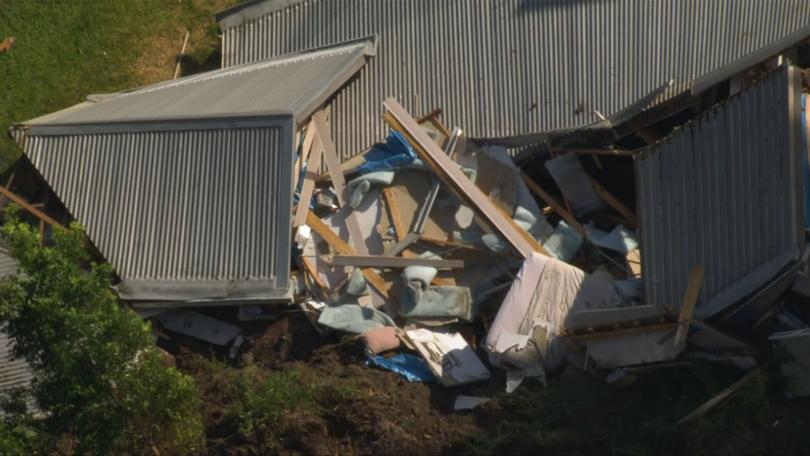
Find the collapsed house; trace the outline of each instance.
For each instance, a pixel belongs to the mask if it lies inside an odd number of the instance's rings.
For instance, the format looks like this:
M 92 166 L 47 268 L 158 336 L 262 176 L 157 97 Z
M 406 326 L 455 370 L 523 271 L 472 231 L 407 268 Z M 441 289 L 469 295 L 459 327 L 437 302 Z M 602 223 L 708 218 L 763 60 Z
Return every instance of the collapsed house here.
M 373 38 L 337 46 L 206 73 L 115 94 L 92 97 L 85 103 L 17 125 L 12 132 L 30 161 L 72 216 L 86 227 L 89 239 L 122 280 L 115 288 L 123 300 L 145 308 L 172 305 L 210 305 L 260 303 L 291 300 L 290 257 L 293 164 L 298 128 L 340 87 L 358 71 L 374 53 Z
M 707 2 L 692 4 L 671 1 L 568 4 L 556 2 L 372 2 L 310 1 L 250 1 L 217 15 L 223 31 L 223 69 L 119 93 L 91 96 L 85 103 L 14 126 L 12 132 L 30 165 L 65 210 L 59 221 L 80 220 L 97 252 L 115 269 L 120 299 L 168 329 L 239 349 L 240 328 L 198 312 L 166 309 L 237 305 L 244 320 L 273 314 L 272 304 L 296 303 L 318 329 L 361 334 L 368 343 L 370 362 L 418 377 L 409 358 L 384 358 L 379 353 L 405 347 L 420 355 L 425 370 L 448 387 L 489 378 L 489 366 L 507 370 L 510 391 L 525 377 L 541 377 L 568 364 L 610 369 L 671 361 L 690 347 L 691 354 L 751 353 L 751 345 L 739 339 L 773 315 L 773 306 L 805 264 L 806 130 L 801 121 L 803 71 L 794 65 L 810 34 L 810 2 Z M 629 32 L 615 23 L 633 28 L 638 46 L 621 46 Z M 731 11 L 740 16 L 728 29 L 716 27 Z M 25 193 L 19 185 L 2 187 L 5 196 Z M 425 34 L 446 38 L 438 47 Z M 551 66 L 548 62 L 563 59 L 571 64 Z M 635 20 L 640 14 L 660 22 Z

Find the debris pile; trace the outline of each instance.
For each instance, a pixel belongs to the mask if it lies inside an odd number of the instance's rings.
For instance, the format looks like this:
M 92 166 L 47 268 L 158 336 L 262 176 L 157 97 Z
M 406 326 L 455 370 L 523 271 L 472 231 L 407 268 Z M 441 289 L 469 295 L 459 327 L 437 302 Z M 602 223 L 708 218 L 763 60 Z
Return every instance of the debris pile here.
M 681 301 L 670 306 L 655 306 L 642 302 L 642 265 L 635 212 L 586 171 L 577 152 L 554 154 L 544 162 L 554 190 L 547 190 L 516 165 L 505 147 L 480 144 L 466 137 L 460 127 L 451 129 L 440 122 L 438 109 L 416 120 L 393 97 L 384 101 L 389 137 L 361 155 L 339 164 L 323 111 L 316 114 L 302 133 L 297 156 L 296 207 L 293 225 L 296 246 L 294 257 L 302 284 L 296 300 L 318 329 L 359 335 L 366 347 L 369 365 L 391 370 L 414 382 L 433 379 L 447 387 L 488 380 L 493 368 L 506 371 L 506 392 L 511 392 L 526 378 L 544 379 L 570 365 L 592 373 L 602 372 L 610 383 L 627 381 L 647 369 L 677 367 L 676 358 L 689 348 L 688 356 L 729 363 L 746 370 L 755 368 L 754 347 L 694 316 L 704 279 L 704 267 L 693 265 Z M 459 409 L 474 407 L 486 398 L 463 399 Z M 328 172 L 318 174 L 322 162 Z
M 649 370 L 676 368 L 690 358 L 726 364 L 750 373 L 758 369 L 757 355 L 768 343 L 785 361 L 782 368 L 791 396 L 808 395 L 806 316 L 791 307 L 784 296 L 810 296 L 805 245 L 810 174 L 807 164 L 807 118 L 801 115 L 809 73 L 782 59 L 782 52 L 808 39 L 810 28 L 804 28 L 770 47 L 726 65 L 686 85 L 669 80 L 617 112 L 591 125 L 505 137 L 467 134 L 465 125 L 444 125 L 440 106 L 417 119 L 395 98 L 381 99 L 382 117 L 363 100 L 379 95 L 357 81 L 380 69 L 376 35 L 113 94 L 91 96 L 86 103 L 14 126 L 11 132 L 26 154 L 0 189 L 0 202 L 13 201 L 39 220 L 41 232 L 74 219 L 83 223 L 99 258 L 109 262 L 119 276 L 114 290 L 167 340 L 179 334 L 210 342 L 234 358 L 253 340 L 244 327 L 261 320 L 279 321 L 281 312 L 303 313 L 319 335 L 337 334 L 364 343 L 367 366 L 395 371 L 410 381 L 437 382 L 447 387 L 503 379 L 509 393 L 528 378 L 542 381 L 569 366 L 623 385 Z M 379 125 L 380 116 L 388 129 L 368 151 L 342 150 L 349 134 Z M 344 103 L 369 109 L 363 124 L 336 108 L 337 93 L 361 97 Z M 457 409 L 470 409 L 486 401 L 486 397 L 458 396 Z M 507 131 L 506 126 L 489 125 L 486 132 Z M 410 107 L 410 93 L 398 95 Z

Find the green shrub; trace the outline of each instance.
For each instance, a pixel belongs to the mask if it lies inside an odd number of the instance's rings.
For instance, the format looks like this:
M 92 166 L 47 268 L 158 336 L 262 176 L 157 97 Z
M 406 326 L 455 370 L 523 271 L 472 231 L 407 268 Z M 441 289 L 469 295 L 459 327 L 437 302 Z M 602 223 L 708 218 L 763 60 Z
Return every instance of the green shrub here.
M 175 369 L 164 367 L 156 350 L 149 325 L 120 304 L 110 288 L 111 270 L 108 265 L 91 263 L 85 247 L 85 233 L 77 223 L 66 229 L 54 228 L 53 246 L 40 246 L 39 233 L 16 217 L 16 210 L 12 209 L 1 231 L 20 267 L 20 274 L 0 284 L 0 318 L 15 343 L 14 355 L 23 358 L 31 365 L 34 375 L 32 394 L 45 418 L 50 435 L 71 435 L 74 439 L 75 450 L 81 453 L 181 453 L 198 450 L 202 442 L 202 425 L 198 413 L 199 397 L 193 380 Z
M 246 368 L 236 376 L 236 381 L 233 386 L 236 400 L 229 414 L 232 419 L 239 434 L 245 438 L 250 439 L 269 432 L 276 426 L 284 413 L 292 410 L 309 409 L 314 410 L 318 408 L 317 397 L 317 388 L 313 385 L 301 381 L 297 371 L 282 371 L 271 374 L 268 378 L 261 380 L 257 378 L 257 372 L 252 368 Z
M 349 400 L 357 394 L 358 389 L 354 382 L 348 382 L 317 375 L 308 377 L 298 370 L 276 371 L 264 377 L 257 367 L 251 366 L 235 373 L 232 385 L 234 402 L 227 414 L 235 431 L 245 440 L 269 443 L 282 439 L 277 431 L 285 414 L 292 412 L 309 413 L 322 416 L 334 404 Z
M 0 455 L 24 455 L 40 453 L 44 453 L 53 440 L 41 421 L 35 418 L 28 409 L 27 401 L 30 397 L 25 389 L 17 389 L 5 391 L 0 395 L 0 408 L 4 411 L 4 416 L 0 423 Z

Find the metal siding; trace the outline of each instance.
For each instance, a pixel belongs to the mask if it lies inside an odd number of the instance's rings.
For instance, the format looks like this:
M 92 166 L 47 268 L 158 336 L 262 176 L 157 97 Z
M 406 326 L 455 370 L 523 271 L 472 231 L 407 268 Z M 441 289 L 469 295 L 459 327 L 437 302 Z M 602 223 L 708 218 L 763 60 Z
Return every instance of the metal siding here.
M 0 280 L 1 280 L 11 275 L 16 273 L 17 269 L 17 264 L 16 260 L 9 255 L 6 251 L 0 249 Z
M 32 378 L 32 374 L 28 365 L 24 360 L 14 359 L 12 355 L 13 344 L 5 331 L 0 331 L 0 391 L 4 391 L 14 388 L 24 388 L 29 386 Z M 6 252 L 0 249 L 0 280 L 9 276 L 17 272 L 17 262 Z
M 381 36 L 377 56 L 362 71 L 361 76 L 337 96 L 332 104 L 332 126 L 338 151 L 345 159 L 384 137 L 386 129 L 382 117 L 382 99 L 393 95 L 410 111 L 417 115 L 441 106 L 448 124 L 461 126 L 471 137 L 502 137 L 583 125 L 599 120 L 590 110 L 608 115 L 619 111 L 672 78 L 677 81 L 658 101 L 685 90 L 689 81 L 745 55 L 810 22 L 810 0 L 615 0 L 611 1 L 443 0 L 302 0 L 223 31 L 223 67 L 235 65 L 373 34 Z M 574 113 L 580 102 L 586 106 L 586 114 Z
M 798 256 L 803 246 L 803 235 L 796 222 L 803 217 L 803 203 L 797 171 L 801 152 L 797 142 L 795 125 L 800 87 L 793 69 L 784 67 L 755 86 L 719 105 L 640 155 L 636 162 L 638 205 L 645 296 L 648 304 L 679 307 L 692 266 L 701 265 L 704 269 L 704 279 L 697 314 L 703 318 L 713 314 L 759 287 L 788 261 Z
M 65 136 L 28 136 L 25 153 L 73 216 L 85 226 L 90 239 L 124 280 L 145 280 L 184 283 L 215 281 L 266 283 L 281 290 L 289 288 L 291 187 L 292 159 L 290 125 L 239 128 L 238 123 L 229 129 L 101 134 L 81 134 Z
M 29 387 L 33 376 L 29 366 L 23 359 L 17 359 L 12 356 L 13 344 L 5 331 L 0 331 L 0 391 L 6 391 L 13 388 L 25 388 Z

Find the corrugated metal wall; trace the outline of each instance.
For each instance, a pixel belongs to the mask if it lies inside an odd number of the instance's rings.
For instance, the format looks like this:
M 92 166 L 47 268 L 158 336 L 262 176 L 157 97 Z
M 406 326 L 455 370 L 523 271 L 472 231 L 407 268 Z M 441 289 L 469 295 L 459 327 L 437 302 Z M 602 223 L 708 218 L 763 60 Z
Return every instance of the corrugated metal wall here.
M 0 331 L 0 391 L 5 391 L 14 388 L 25 388 L 29 386 L 33 377 L 29 366 L 24 360 L 12 358 L 12 343 L 5 331 Z
M 12 344 L 6 332 L 0 330 L 0 391 L 4 391 L 13 388 L 28 387 L 32 378 L 32 374 L 28 365 L 25 361 L 12 358 Z M 17 264 L 15 260 L 4 251 L 0 249 L 0 280 L 16 272 L 17 268 Z
M 396 96 L 415 116 L 437 107 L 444 108 L 447 124 L 460 126 L 472 137 L 501 137 L 582 125 L 598 120 L 592 109 L 606 115 L 618 111 L 672 78 L 678 82 L 666 96 L 682 90 L 687 82 L 810 23 L 810 0 L 406 0 L 285 0 L 286 7 L 223 32 L 223 67 L 374 34 L 381 36 L 377 55 L 361 73 L 361 77 L 338 95 L 333 104 L 333 133 L 339 153 L 346 157 L 383 138 L 386 130 L 381 119 L 383 98 Z
M 291 119 L 286 127 L 239 128 L 237 123 L 229 128 L 187 131 L 154 131 L 58 136 L 28 136 L 25 153 L 74 217 L 86 227 L 88 236 L 123 279 L 197 282 L 231 280 L 267 281 L 283 289 L 289 286 L 292 138 L 281 130 L 291 127 Z
M 645 298 L 650 305 L 679 307 L 693 266 L 700 265 L 704 268 L 704 279 L 697 311 L 699 317 L 709 316 L 738 300 L 761 285 L 790 260 L 798 257 L 804 245 L 799 108 L 800 89 L 797 71 L 783 67 L 759 84 L 728 100 L 641 154 L 636 161 L 637 209 L 639 217 Z
M 1 249 L 0 250 L 0 280 L 12 274 L 16 273 L 17 269 L 17 262 L 8 253 Z

